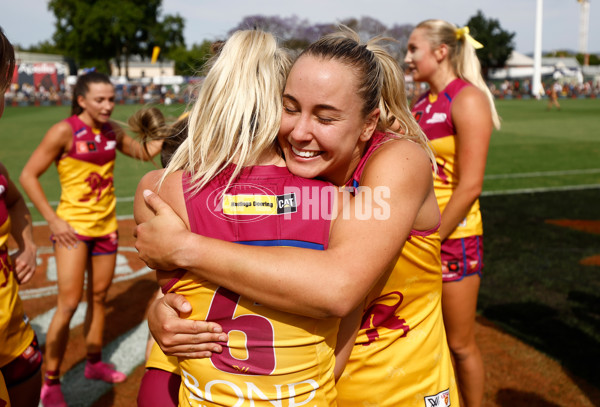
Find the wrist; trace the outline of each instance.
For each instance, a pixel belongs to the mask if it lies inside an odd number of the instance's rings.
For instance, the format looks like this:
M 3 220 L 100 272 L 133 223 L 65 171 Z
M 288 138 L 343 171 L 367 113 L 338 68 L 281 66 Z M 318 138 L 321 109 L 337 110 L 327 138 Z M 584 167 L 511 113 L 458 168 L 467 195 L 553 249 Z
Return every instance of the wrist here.
M 203 236 L 194 233 L 186 230 L 182 235 L 178 245 L 177 251 L 173 257 L 173 263 L 176 268 L 180 268 L 188 270 L 195 268 L 195 266 L 201 262 L 202 252 L 199 248 Z

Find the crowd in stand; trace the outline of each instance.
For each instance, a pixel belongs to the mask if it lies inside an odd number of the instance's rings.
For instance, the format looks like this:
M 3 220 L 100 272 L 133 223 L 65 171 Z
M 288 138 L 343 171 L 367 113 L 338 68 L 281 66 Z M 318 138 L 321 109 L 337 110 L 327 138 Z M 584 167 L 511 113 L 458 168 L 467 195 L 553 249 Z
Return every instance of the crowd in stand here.
M 134 83 L 120 84 L 115 86 L 116 91 L 115 95 L 117 104 L 130 104 L 163 103 L 167 104 L 176 103 L 186 103 L 189 101 L 191 88 L 188 84 L 167 86 L 163 85 Z M 61 84 L 58 90 L 53 86 L 46 87 L 42 84 L 37 86 L 27 83 L 21 85 L 14 83 L 7 90 L 5 97 L 5 102 L 7 106 L 55 105 L 70 105 L 72 97 L 72 86 Z
M 126 84 L 116 84 L 116 104 L 131 104 L 164 103 L 168 105 L 174 103 L 181 103 L 186 104 L 190 101 L 191 82 L 180 85 L 168 85 L 146 84 L 133 82 Z M 53 86 L 46 87 L 42 84 L 37 86 L 27 83 L 21 85 L 13 83 L 5 94 L 6 106 L 56 105 L 69 105 L 72 97 L 72 86 L 61 84 L 58 90 Z M 520 80 L 516 79 L 489 83 L 489 88 L 496 99 L 526 98 L 531 97 L 531 83 L 529 79 Z M 580 84 L 568 81 L 558 81 L 563 88 L 558 97 L 565 98 L 596 98 L 600 96 L 600 81 L 587 80 Z M 408 96 L 422 93 L 425 86 L 425 83 L 406 82 Z M 543 86 L 544 98 L 548 97 L 554 81 L 544 81 Z

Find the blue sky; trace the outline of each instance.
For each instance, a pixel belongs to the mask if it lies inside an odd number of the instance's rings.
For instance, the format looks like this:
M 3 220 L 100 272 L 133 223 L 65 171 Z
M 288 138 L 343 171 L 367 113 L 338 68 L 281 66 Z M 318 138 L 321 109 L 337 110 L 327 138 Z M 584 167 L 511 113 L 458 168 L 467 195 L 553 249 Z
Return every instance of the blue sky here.
M 212 40 L 225 37 L 227 31 L 239 23 L 244 16 L 259 14 L 270 16 L 277 15 L 284 17 L 295 15 L 312 23 L 324 23 L 335 22 L 350 17 L 370 16 L 389 26 L 396 24 L 415 24 L 427 18 L 440 18 L 462 25 L 480 9 L 487 18 L 497 18 L 504 29 L 516 33 L 515 40 L 516 50 L 523 53 L 533 53 L 534 45 L 536 0 L 420 0 L 416 1 L 398 0 L 304 0 L 291 2 L 284 0 L 163 0 L 163 14 L 173 14 L 178 13 L 186 19 L 185 37 L 187 44 L 198 43 L 205 39 Z M 0 24 L 11 41 L 25 47 L 51 38 L 55 18 L 47 9 L 47 0 L 18 0 L 14 1 L 3 1 Z M 542 48 L 546 51 L 561 49 L 579 50 L 580 4 L 575 0 L 544 0 Z M 600 1 L 590 0 L 590 27 L 588 37 L 588 52 L 600 53 L 600 25 L 592 23 L 600 21 Z

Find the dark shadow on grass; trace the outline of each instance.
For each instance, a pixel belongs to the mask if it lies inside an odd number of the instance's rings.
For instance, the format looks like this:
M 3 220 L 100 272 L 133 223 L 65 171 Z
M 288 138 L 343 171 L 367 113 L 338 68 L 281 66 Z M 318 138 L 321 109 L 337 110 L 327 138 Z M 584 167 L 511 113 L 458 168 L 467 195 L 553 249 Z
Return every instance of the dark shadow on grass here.
M 580 385 L 588 382 L 593 386 L 600 387 L 600 376 L 597 365 L 600 360 L 600 347 L 595 338 L 563 322 L 558 311 L 546 305 L 529 302 L 509 303 L 500 305 L 490 306 L 484 309 L 483 315 L 497 323 L 506 331 L 555 359 L 573 376 L 580 377 L 579 386 L 588 396 L 592 387 Z
M 498 406 L 507 407 L 560 407 L 563 405 L 550 402 L 540 397 L 540 395 L 533 393 L 519 391 L 512 389 L 500 389 L 496 395 L 496 402 Z

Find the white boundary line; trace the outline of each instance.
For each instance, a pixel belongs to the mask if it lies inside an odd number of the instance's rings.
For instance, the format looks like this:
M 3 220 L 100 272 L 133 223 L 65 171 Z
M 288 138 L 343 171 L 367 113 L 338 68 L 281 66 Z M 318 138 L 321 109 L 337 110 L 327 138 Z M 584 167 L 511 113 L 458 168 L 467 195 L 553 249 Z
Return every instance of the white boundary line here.
M 489 191 L 484 191 L 480 196 L 491 196 L 508 195 L 512 195 L 530 193 L 558 192 L 563 191 L 572 191 L 581 190 L 596 189 L 600 189 L 600 184 L 586 184 L 588 185 L 583 185 L 567 186 L 559 187 L 529 188 L 509 190 Z
M 600 173 L 600 169 L 586 169 L 582 170 L 576 170 L 554 171 L 539 172 L 523 173 L 499 174 L 493 174 L 484 176 L 484 180 L 508 179 L 521 178 L 531 178 L 544 177 L 555 176 L 572 175 L 593 174 Z

